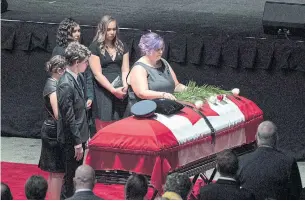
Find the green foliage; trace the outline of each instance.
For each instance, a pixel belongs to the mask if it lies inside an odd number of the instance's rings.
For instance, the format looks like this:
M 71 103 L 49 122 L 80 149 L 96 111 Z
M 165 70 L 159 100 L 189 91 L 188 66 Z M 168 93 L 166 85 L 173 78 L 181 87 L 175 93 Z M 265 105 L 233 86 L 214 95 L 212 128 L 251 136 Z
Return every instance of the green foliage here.
M 187 90 L 180 92 L 174 93 L 174 94 L 177 99 L 178 100 L 187 102 L 194 103 L 199 100 L 201 100 L 203 101 L 208 99 L 209 97 L 218 95 L 223 94 L 232 94 L 230 93 L 232 92 L 221 89 L 218 87 L 209 85 L 197 86 L 195 82 L 191 81 L 190 81 L 187 86 Z

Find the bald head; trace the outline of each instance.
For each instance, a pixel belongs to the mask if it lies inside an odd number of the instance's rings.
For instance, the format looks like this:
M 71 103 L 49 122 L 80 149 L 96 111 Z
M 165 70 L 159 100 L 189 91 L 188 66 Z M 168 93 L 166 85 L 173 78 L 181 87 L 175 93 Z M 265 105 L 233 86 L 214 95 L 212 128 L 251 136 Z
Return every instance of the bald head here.
M 264 121 L 258 126 L 257 133 L 257 143 L 260 147 L 260 145 L 265 145 L 274 147 L 276 146 L 277 138 L 277 129 L 274 123 L 270 121 Z
M 93 189 L 94 186 L 96 182 L 95 173 L 95 172 L 91 166 L 87 165 L 82 165 L 78 167 L 75 172 L 74 183 L 75 181 L 75 187 L 77 191 L 77 189 L 86 188 Z

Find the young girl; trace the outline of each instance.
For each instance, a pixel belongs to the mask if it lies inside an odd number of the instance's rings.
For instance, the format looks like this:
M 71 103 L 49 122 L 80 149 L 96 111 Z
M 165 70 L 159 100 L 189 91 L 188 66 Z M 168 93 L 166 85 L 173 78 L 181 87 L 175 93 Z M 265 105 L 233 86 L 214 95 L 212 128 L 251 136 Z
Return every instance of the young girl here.
M 45 171 L 49 172 L 48 185 L 49 199 L 54 200 L 59 200 L 61 191 L 64 170 L 64 166 L 63 161 L 61 157 L 60 147 L 57 141 L 57 126 L 58 112 L 56 90 L 57 83 L 62 74 L 65 72 L 66 62 L 65 58 L 58 55 L 51 58 L 51 60 L 46 63 L 46 70 L 50 75 L 46 82 L 43 92 L 43 94 L 45 109 L 47 113 L 47 117 L 44 122 L 41 131 L 42 145 L 41 150 L 41 154 L 39 162 L 39 168 Z

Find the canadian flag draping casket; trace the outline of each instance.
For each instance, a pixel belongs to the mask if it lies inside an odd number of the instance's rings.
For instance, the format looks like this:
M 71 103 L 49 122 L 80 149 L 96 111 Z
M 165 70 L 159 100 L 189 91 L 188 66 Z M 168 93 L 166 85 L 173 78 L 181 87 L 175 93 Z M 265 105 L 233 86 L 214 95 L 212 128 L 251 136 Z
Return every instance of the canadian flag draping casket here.
M 198 160 L 226 149 L 240 146 L 255 141 L 255 135 L 257 127 L 263 120 L 263 112 L 255 103 L 241 96 L 227 96 L 226 99 L 215 104 L 206 101 L 203 105 L 200 110 L 207 118 L 212 126 L 215 130 L 215 135 L 214 142 L 212 142 L 211 129 L 203 117 L 199 113 L 188 107 L 184 107 L 181 111 L 176 114 L 168 116 L 156 113 L 152 118 L 143 118 L 129 117 L 116 122 L 102 129 L 93 137 L 89 143 L 89 151 L 87 156 L 86 163 L 90 165 L 96 170 L 121 170 L 130 171 L 151 176 L 151 182 L 157 190 L 162 190 L 162 186 L 165 182 L 166 176 L 169 172 Z

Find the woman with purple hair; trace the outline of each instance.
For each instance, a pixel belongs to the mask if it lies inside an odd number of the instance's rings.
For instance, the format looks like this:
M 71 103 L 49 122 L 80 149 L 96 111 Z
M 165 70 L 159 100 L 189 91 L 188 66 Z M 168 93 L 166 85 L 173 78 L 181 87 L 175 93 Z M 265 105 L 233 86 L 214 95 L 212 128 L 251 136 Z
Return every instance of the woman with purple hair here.
M 164 40 L 156 33 L 151 32 L 142 36 L 139 43 L 139 47 L 141 51 L 142 56 L 134 65 L 128 77 L 128 84 L 132 87 L 129 87 L 129 93 L 130 106 L 137 102 L 144 99 L 152 99 L 163 98 L 167 99 L 176 100 L 175 96 L 172 94 L 175 92 L 179 92 L 185 90 L 186 86 L 180 83 L 177 79 L 176 75 L 173 70 L 169 64 L 162 56 L 164 49 Z

